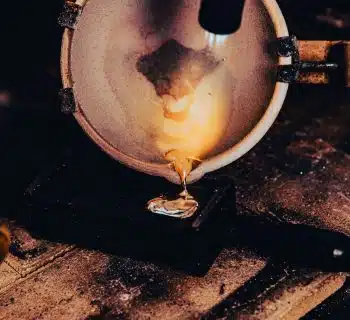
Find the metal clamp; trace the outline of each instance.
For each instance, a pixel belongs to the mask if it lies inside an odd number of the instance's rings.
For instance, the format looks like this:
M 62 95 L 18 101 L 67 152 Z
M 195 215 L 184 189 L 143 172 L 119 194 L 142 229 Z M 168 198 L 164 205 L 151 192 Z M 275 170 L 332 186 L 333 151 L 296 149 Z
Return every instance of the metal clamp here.
M 299 53 L 298 49 L 297 38 L 294 36 L 288 36 L 286 37 L 281 37 L 277 39 L 276 46 L 276 51 L 279 57 L 292 57 L 298 59 L 299 59 Z
M 287 83 L 291 83 L 295 82 L 298 78 L 300 73 L 300 70 L 298 66 L 293 64 L 289 65 L 282 65 L 278 66 L 277 79 L 278 82 Z
M 68 115 L 73 113 L 76 111 L 76 107 L 73 90 L 72 88 L 64 88 L 59 91 L 59 97 L 60 109 L 63 113 Z
M 300 56 L 298 48 L 297 38 L 294 36 L 289 36 L 287 37 L 282 37 L 277 39 L 276 46 L 276 52 L 278 56 L 283 57 L 291 57 L 293 62 L 289 65 L 279 65 L 277 75 L 277 81 L 285 83 L 293 83 L 298 79 L 300 72 L 315 72 L 319 71 L 323 72 L 338 69 L 338 63 L 321 62 L 315 61 L 300 61 Z
M 283 57 L 291 57 L 293 62 L 289 65 L 281 65 L 278 67 L 277 80 L 279 82 L 288 83 L 292 83 L 296 81 L 299 76 L 300 70 L 300 59 L 298 47 L 297 40 L 295 36 L 289 36 L 285 37 L 277 38 L 276 48 L 276 52 L 278 56 Z
M 82 7 L 72 2 L 68 2 L 70 1 L 64 3 L 63 8 L 58 18 L 58 23 L 61 27 L 71 29 L 75 29 L 78 19 L 81 14 L 82 10 Z

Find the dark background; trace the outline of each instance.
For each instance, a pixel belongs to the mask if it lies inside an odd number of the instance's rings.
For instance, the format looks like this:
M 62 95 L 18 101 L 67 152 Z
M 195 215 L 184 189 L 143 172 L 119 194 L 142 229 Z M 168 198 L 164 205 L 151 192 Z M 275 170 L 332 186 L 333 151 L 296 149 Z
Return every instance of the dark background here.
M 19 108 L 46 109 L 56 108 L 56 93 L 60 86 L 59 60 L 62 29 L 57 24 L 57 17 L 62 6 L 63 0 L 38 1 L 2 1 L 0 18 L 1 30 L 1 44 L 0 105 Z M 350 5 L 348 0 L 331 0 L 327 1 L 311 0 L 278 0 L 291 32 L 301 39 L 350 39 Z

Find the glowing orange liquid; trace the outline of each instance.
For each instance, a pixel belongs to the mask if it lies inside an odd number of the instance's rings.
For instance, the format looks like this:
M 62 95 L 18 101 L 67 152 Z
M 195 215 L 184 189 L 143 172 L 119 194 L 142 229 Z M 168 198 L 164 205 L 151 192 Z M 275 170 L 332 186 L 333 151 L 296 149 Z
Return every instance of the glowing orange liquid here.
M 186 183 L 186 179 L 188 175 L 189 175 L 193 168 L 193 166 L 194 158 L 190 157 L 186 152 L 182 152 L 178 150 L 171 150 L 165 154 L 165 159 L 166 159 L 170 161 L 174 169 L 177 173 L 179 175 L 182 186 L 184 190 L 180 193 L 180 196 L 186 198 L 186 199 L 190 196 L 188 193 Z
M 186 179 L 193 167 L 193 162 L 194 160 L 185 153 L 178 150 L 171 150 L 165 154 L 165 158 L 170 162 L 174 170 L 178 173 L 183 189 L 178 198 L 172 200 L 162 197 L 158 197 L 149 201 L 147 204 L 147 209 L 155 213 L 164 215 L 171 216 L 182 219 L 191 217 L 196 211 L 198 207 L 198 202 L 188 193 L 186 185 Z

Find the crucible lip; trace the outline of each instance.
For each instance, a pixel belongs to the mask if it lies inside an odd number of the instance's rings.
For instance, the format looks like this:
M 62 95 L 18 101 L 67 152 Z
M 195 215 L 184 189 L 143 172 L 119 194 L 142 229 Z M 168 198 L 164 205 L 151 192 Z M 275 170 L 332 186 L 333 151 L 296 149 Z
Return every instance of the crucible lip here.
M 192 183 L 198 180 L 207 173 L 214 171 L 235 161 L 241 157 L 254 147 L 264 136 L 273 124 L 277 117 L 283 105 L 288 90 L 289 84 L 285 83 L 276 82 L 272 97 L 262 117 L 254 127 L 244 138 L 234 145 L 223 152 L 201 162 L 190 174 L 187 178 L 187 183 Z M 105 152 L 110 156 L 119 162 L 135 170 L 143 172 L 150 175 L 162 176 L 173 183 L 180 184 L 180 179 L 175 171 L 169 169 L 169 165 L 152 163 L 145 161 L 139 160 L 122 152 L 105 140 L 94 128 L 88 120 L 78 102 L 76 100 L 77 109 L 74 115 L 76 120 L 90 138 Z M 63 88 L 72 88 L 74 85 L 71 73 L 71 45 L 74 34 L 74 30 L 65 29 L 63 34 L 61 48 L 61 73 Z M 289 34 L 286 22 L 280 8 L 275 0 L 261 0 L 263 3 L 272 21 L 274 28 L 276 38 L 289 36 Z M 280 57 L 277 62 L 281 65 L 291 63 L 291 58 Z M 75 3 L 83 7 L 87 2 L 92 0 L 77 0 Z

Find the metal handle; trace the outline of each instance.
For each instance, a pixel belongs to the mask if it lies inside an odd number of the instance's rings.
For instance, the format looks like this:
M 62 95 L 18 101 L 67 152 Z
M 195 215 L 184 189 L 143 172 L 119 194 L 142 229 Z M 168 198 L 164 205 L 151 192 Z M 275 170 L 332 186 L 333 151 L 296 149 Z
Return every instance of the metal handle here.
M 340 83 L 345 86 L 350 87 L 350 71 L 349 67 L 350 49 L 350 42 L 346 41 L 299 41 L 293 36 L 278 39 L 277 52 L 278 56 L 292 57 L 292 65 L 279 66 L 278 77 L 278 81 L 292 83 L 323 84 Z

